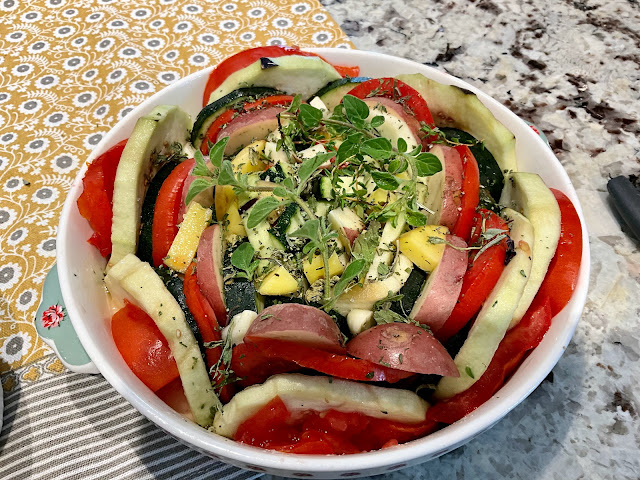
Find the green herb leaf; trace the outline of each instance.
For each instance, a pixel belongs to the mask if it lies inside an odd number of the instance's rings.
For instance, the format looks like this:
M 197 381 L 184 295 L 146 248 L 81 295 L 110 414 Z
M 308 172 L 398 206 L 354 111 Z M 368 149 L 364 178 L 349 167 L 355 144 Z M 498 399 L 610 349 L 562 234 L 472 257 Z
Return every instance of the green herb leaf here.
M 363 100 L 351 95 L 344 95 L 342 103 L 346 116 L 355 126 L 361 126 L 369 115 L 369 107 Z
M 391 157 L 392 153 L 392 147 L 391 142 L 387 139 L 383 137 L 379 137 L 377 138 L 372 138 L 364 141 L 360 146 L 360 152 L 363 154 L 368 155 L 375 159 L 387 159 Z
M 318 234 L 319 226 L 319 220 L 315 219 L 308 221 L 299 229 L 287 235 L 291 237 L 302 238 L 306 238 L 319 243 L 320 241 Z
M 397 141 L 397 148 L 400 153 L 405 153 L 407 150 L 408 146 L 404 138 L 400 137 Z
M 388 265 L 384 263 L 380 263 L 377 268 L 378 274 L 382 277 L 384 277 L 388 275 L 390 270 Z
M 373 128 L 377 128 L 384 124 L 385 120 L 383 116 L 374 116 L 371 120 L 371 127 Z
M 341 163 L 347 160 L 358 153 L 359 148 L 357 143 L 352 142 L 349 138 L 339 145 L 336 157 L 336 163 L 340 164 Z
M 395 175 L 399 174 L 407 170 L 409 165 L 406 159 L 400 156 L 397 156 L 390 161 L 388 167 L 389 172 Z
M 373 318 L 378 325 L 383 324 L 400 322 L 407 323 L 407 320 L 401 315 L 391 310 L 376 310 L 374 314 Z
M 250 210 L 247 222 L 247 228 L 254 228 L 268 217 L 271 212 L 283 204 L 282 202 L 273 196 L 265 197 L 258 200 Z
M 286 177 L 283 182 L 284 187 L 290 190 L 294 190 L 295 187 L 293 179 L 290 177 Z
M 425 152 L 421 152 L 416 158 L 416 162 L 417 172 L 418 176 L 430 176 L 441 171 L 442 169 L 442 165 L 439 159 L 436 155 Z
M 280 186 L 278 186 L 274 188 L 273 193 L 274 196 L 282 198 L 287 198 L 289 195 L 287 191 L 284 187 Z
M 396 190 L 399 186 L 399 181 L 391 174 L 387 172 L 383 172 L 375 170 L 371 172 L 371 174 L 373 180 L 379 188 L 390 191 Z
M 421 145 L 417 145 L 410 153 L 409 151 L 409 155 L 416 157 L 418 155 L 419 155 L 422 150 L 422 146 Z
M 229 137 L 224 137 L 217 141 L 216 143 L 210 150 L 209 154 L 210 162 L 216 167 L 220 168 L 223 159 L 224 151 L 228 142 Z
M 220 171 L 218 177 L 218 185 L 231 185 L 236 186 L 238 183 L 234 173 L 232 163 L 228 160 L 221 162 Z
M 212 186 L 217 185 L 214 179 L 206 177 L 198 177 L 193 180 L 190 185 L 187 195 L 185 199 L 185 205 L 188 205 L 193 199 L 196 195 Z
M 470 377 L 470 378 L 475 379 L 474 373 L 473 372 L 470 366 L 466 366 L 465 369 L 466 374 Z
M 410 210 L 406 212 L 406 220 L 409 225 L 413 227 L 418 227 L 426 225 L 427 219 L 426 215 L 418 211 Z
M 446 240 L 442 238 L 433 236 L 429 236 L 426 241 L 430 244 L 445 244 L 446 242 Z
M 335 285 L 333 294 L 334 298 L 340 296 L 351 281 L 360 275 L 364 269 L 366 265 L 366 261 L 362 259 L 351 261 L 345 269 L 343 273 L 338 281 Z
M 191 175 L 198 176 L 211 176 L 211 172 L 207 166 L 203 155 L 198 149 L 194 154 L 195 163 L 196 163 L 194 168 Z
M 299 109 L 299 118 L 302 123 L 305 127 L 312 128 L 318 125 L 321 120 L 323 115 L 322 111 L 310 105 L 306 104 L 300 104 Z
M 244 242 L 237 247 L 233 252 L 230 259 L 232 265 L 238 269 L 246 272 L 250 270 L 253 258 L 255 251 L 252 245 L 248 242 Z
M 476 254 L 473 260 L 473 262 L 483 253 L 492 246 L 500 243 L 504 239 L 509 237 L 504 231 L 500 230 L 501 233 L 496 235 L 490 240 L 481 247 Z
M 293 113 L 297 112 L 302 103 L 302 98 L 300 94 L 297 94 L 293 99 L 290 106 L 287 110 L 287 112 L 291 112 Z
M 380 223 L 376 221 L 369 222 L 368 228 L 357 237 L 353 245 L 352 252 L 355 259 L 362 259 L 366 261 L 367 268 L 373 262 L 380 239 Z
M 331 159 L 335 155 L 332 153 L 322 153 L 311 158 L 304 160 L 300 166 L 298 172 L 299 182 L 300 186 L 303 186 L 307 179 L 317 170 L 319 166 Z

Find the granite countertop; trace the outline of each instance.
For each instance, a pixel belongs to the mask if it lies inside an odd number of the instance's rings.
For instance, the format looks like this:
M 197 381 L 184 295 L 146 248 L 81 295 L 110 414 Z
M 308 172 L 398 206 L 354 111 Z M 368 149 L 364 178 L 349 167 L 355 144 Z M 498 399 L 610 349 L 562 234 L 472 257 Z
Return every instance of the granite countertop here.
M 586 216 L 590 237 L 592 257 L 591 287 L 583 316 L 570 346 L 554 370 L 536 391 L 497 425 L 459 449 L 434 461 L 375 479 L 544 479 L 639 479 L 640 472 L 640 336 L 638 329 L 640 306 L 640 244 L 625 233 L 609 205 L 605 186 L 609 176 L 640 174 L 639 108 L 640 62 L 640 3 L 636 0 L 517 1 L 513 0 L 406 0 L 402 3 L 389 0 L 322 0 L 324 4 L 358 48 L 392 54 L 438 67 L 480 88 L 543 130 L 576 188 Z

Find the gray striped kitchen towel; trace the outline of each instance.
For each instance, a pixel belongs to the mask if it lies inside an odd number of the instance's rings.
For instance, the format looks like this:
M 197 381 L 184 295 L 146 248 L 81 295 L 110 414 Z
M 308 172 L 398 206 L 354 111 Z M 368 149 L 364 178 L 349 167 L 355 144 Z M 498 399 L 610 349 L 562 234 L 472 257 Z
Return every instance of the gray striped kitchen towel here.
M 186 447 L 154 425 L 139 413 L 99 375 L 93 376 L 66 372 L 55 375 L 43 375 L 35 382 L 18 382 L 4 394 L 4 413 L 2 429 L 0 433 L 0 479 L 167 479 L 257 479 L 261 474 L 242 470 L 216 461 Z M 41 367 L 52 360 L 52 356 L 40 361 L 36 367 Z M 2 378 L 5 388 L 14 379 Z

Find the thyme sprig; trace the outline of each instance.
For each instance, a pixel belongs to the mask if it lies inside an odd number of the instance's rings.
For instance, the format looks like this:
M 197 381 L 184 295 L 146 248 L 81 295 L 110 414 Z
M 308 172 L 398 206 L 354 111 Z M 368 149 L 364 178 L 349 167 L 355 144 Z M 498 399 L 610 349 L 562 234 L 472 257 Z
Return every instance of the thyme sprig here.
M 442 170 L 441 162 L 435 155 L 423 151 L 420 145 L 409 152 L 407 142 L 400 137 L 395 144 L 380 134 L 379 129 L 385 122 L 384 116 L 372 114 L 366 102 L 347 94 L 328 119 L 319 108 L 302 103 L 300 96 L 295 97 L 289 109 L 278 116 L 278 128 L 280 135 L 276 148 L 283 150 L 295 171 L 295 175 L 287 177 L 279 183 L 254 185 L 250 183 L 248 174 L 235 172 L 231 161 L 224 158 L 227 137 L 210 146 L 209 164 L 199 151 L 195 155 L 196 166 L 193 173 L 197 178 L 192 182 L 187 197 L 187 203 L 199 192 L 214 185 L 232 185 L 235 194 L 271 192 L 271 196 L 262 197 L 250 208 L 247 220 L 247 228 L 254 228 L 269 217 L 273 211 L 293 203 L 297 204 L 306 217 L 304 225 L 288 236 L 307 240 L 301 252 L 311 260 L 316 253 L 322 256 L 324 267 L 323 305 L 328 307 L 354 280 L 360 281 L 370 264 L 369 258 L 354 257 L 333 287 L 330 276 L 329 259 L 338 234 L 327 223 L 325 218 L 318 218 L 305 195 L 312 180 L 319 175 L 330 175 L 333 187 L 338 186 L 340 175 L 352 175 L 353 181 L 348 192 L 337 189 L 336 204 L 343 206 L 348 200 L 362 213 L 367 212 L 366 223 L 391 221 L 395 225 L 399 216 L 404 214 L 408 225 L 415 227 L 425 225 L 427 218 L 417 200 L 417 185 L 421 178 L 432 175 Z M 304 144 L 322 143 L 334 149 L 308 158 L 300 158 L 297 147 Z M 371 183 L 378 189 L 388 192 L 389 201 L 384 205 L 369 201 L 367 197 Z M 253 259 L 242 257 L 242 271 L 248 278 L 252 275 Z

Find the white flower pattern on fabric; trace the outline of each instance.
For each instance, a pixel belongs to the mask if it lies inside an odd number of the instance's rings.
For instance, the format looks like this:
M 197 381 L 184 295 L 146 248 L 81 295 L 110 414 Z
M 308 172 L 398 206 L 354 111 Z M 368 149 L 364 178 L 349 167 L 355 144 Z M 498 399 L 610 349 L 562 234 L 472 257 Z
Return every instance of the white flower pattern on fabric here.
M 17 309 L 22 312 L 26 311 L 32 307 L 36 302 L 38 298 L 38 294 L 36 290 L 31 288 L 22 292 L 18 297 L 16 303 Z
M 27 333 L 23 332 L 19 332 L 12 335 L 7 338 L 0 348 L 0 359 L 9 364 L 15 363 L 21 360 L 29 351 L 32 345 L 32 337 Z
M 36 251 L 40 255 L 44 257 L 50 258 L 55 257 L 56 253 L 56 238 L 49 238 L 39 244 Z
M 19 264 L 12 262 L 5 264 L 0 266 L 0 291 L 5 291 L 14 286 L 18 283 L 21 277 L 22 273 L 22 268 Z

